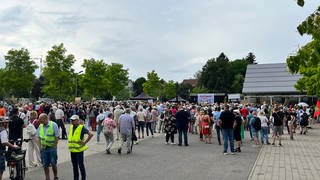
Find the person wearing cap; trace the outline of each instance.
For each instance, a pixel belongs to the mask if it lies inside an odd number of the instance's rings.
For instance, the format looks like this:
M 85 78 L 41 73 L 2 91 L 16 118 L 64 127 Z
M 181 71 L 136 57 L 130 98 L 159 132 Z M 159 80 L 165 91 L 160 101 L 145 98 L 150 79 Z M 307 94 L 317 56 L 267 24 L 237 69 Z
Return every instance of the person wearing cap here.
M 57 146 L 59 138 L 59 134 L 58 125 L 54 122 L 49 120 L 49 118 L 47 114 L 43 113 L 39 116 L 40 125 L 38 129 L 37 130 L 36 136 L 38 139 L 38 146 L 40 147 L 41 161 L 44 168 L 44 169 L 46 180 L 50 180 L 50 175 L 49 168 L 51 165 L 54 175 L 54 180 L 58 180 L 57 165 Z
M 5 171 L 5 158 L 4 154 L 6 150 L 6 146 L 10 147 L 9 148 L 17 149 L 21 148 L 19 146 L 11 144 L 8 140 L 8 134 L 6 128 L 5 128 L 7 123 L 9 122 L 8 120 L 4 120 L 4 117 L 2 116 L 0 116 L 0 180 L 2 180 L 2 176 L 4 171 Z
M 81 178 L 83 180 L 87 179 L 86 178 L 86 173 L 84 163 L 84 151 L 88 149 L 88 147 L 86 144 L 90 141 L 93 136 L 93 134 L 86 128 L 81 124 L 79 122 L 79 116 L 77 115 L 72 115 L 70 119 L 72 124 L 70 127 L 68 139 L 68 145 L 71 156 L 71 160 L 73 168 L 73 170 L 74 180 L 78 180 L 79 178 L 79 170 L 80 168 Z M 84 141 L 84 135 L 86 134 L 88 135 L 86 139 Z

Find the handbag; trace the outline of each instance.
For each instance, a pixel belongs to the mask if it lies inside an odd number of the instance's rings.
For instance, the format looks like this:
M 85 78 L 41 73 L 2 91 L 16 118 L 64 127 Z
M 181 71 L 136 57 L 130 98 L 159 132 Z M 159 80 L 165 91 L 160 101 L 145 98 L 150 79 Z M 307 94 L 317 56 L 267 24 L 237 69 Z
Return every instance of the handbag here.
M 138 140 L 136 135 L 133 131 L 132 136 L 132 141 L 137 141 Z

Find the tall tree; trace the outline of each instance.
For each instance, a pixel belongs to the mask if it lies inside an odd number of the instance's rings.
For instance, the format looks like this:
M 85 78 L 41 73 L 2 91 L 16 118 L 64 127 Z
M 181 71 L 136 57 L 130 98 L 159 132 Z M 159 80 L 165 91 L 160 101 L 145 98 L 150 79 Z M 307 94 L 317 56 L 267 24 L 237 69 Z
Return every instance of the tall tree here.
M 73 74 L 74 70 L 72 67 L 75 61 L 74 55 L 70 54 L 66 55 L 67 51 L 62 42 L 61 44 L 52 46 L 52 50 L 48 51 L 45 62 L 46 66 L 43 69 L 43 75 L 47 81 L 45 86 L 43 88 L 43 92 L 49 96 L 49 97 L 62 100 L 62 99 L 69 98 L 73 96 L 74 82 Z
M 107 65 L 107 67 L 105 77 L 105 81 L 108 87 L 108 90 L 112 96 L 116 96 L 116 97 L 121 95 L 121 90 L 123 90 L 128 84 L 128 78 L 129 80 L 128 73 L 128 69 L 124 69 L 122 64 L 114 63 L 110 64 L 112 65 Z
M 42 88 L 45 82 L 45 80 L 43 76 L 41 74 L 40 77 L 34 80 L 33 82 L 33 86 L 31 92 L 31 96 L 35 98 L 43 97 L 44 94 L 42 92 Z
M 246 60 L 248 64 L 256 64 L 256 56 L 251 52 L 249 53 L 248 54 L 245 59 Z
M 165 98 L 168 100 L 174 98 L 176 95 L 176 83 L 172 80 L 170 80 L 166 83 L 165 84 L 163 90 L 164 99 Z
M 147 80 L 143 85 L 143 90 L 148 94 L 153 97 L 159 97 L 161 93 L 161 82 L 159 77 L 157 73 L 153 70 L 151 72 L 147 72 Z
M 136 96 L 137 95 L 138 95 L 142 93 L 143 91 L 143 83 L 147 82 L 145 81 L 147 80 L 143 77 L 139 77 L 141 78 L 137 78 L 134 82 L 133 84 L 133 88 Z
M 32 74 L 36 71 L 37 66 L 34 61 L 33 62 L 30 58 L 29 50 L 23 48 L 19 50 L 15 50 L 13 49 L 8 51 L 7 55 L 5 57 L 6 63 L 5 72 L 3 78 L 3 84 L 6 91 L 13 95 L 17 97 L 29 97 L 32 86 L 32 81 L 36 78 L 34 74 Z
M 315 95 L 320 99 L 320 83 L 319 79 L 320 75 L 320 5 L 317 10 L 313 13 L 304 21 L 297 27 L 298 31 L 301 36 L 306 34 L 312 36 L 312 41 L 300 48 L 296 54 L 288 57 L 287 62 L 289 69 L 292 73 L 299 73 L 304 76 L 296 82 L 295 88 L 301 91 L 305 91 L 309 95 Z M 297 2 L 299 6 L 303 6 L 305 1 L 299 0 Z
M 82 65 L 83 68 L 85 68 L 85 72 L 83 76 L 80 81 L 81 86 L 84 88 L 84 96 L 89 97 L 87 98 L 97 97 L 101 97 L 104 93 L 104 91 L 107 91 L 107 86 L 105 83 L 107 64 L 105 64 L 103 60 L 96 60 L 92 58 L 93 59 L 85 59 Z

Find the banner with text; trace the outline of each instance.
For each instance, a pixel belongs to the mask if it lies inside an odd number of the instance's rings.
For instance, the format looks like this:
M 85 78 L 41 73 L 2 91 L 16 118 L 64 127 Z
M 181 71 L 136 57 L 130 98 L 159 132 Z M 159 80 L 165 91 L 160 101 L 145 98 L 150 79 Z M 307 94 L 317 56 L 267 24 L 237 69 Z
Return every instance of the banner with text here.
M 208 94 L 198 94 L 198 104 L 205 104 L 203 103 L 213 104 L 214 102 L 214 94 L 212 93 Z

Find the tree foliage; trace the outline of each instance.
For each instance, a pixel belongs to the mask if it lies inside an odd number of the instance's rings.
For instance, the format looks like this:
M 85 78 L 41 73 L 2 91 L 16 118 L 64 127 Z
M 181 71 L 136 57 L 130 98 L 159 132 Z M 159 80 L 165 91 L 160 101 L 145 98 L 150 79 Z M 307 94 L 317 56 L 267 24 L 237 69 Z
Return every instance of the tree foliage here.
M 135 94 L 135 96 L 136 96 L 142 93 L 143 91 L 143 82 L 144 84 L 147 80 L 143 77 L 140 77 L 136 79 L 133 84 L 133 90 Z
M 107 66 L 106 70 L 105 79 L 107 81 L 105 81 L 108 87 L 108 91 L 112 96 L 116 96 L 117 97 L 121 96 L 121 92 L 128 84 L 128 69 L 124 69 L 122 64 L 115 63 L 111 63 L 113 64 Z
M 32 86 L 32 81 L 36 78 L 34 74 L 32 74 L 36 71 L 37 66 L 34 61 L 31 60 L 29 51 L 23 48 L 19 50 L 15 50 L 13 49 L 8 51 L 7 55 L 5 55 L 6 65 L 5 69 L 1 71 L 3 75 L 2 77 L 2 81 L 3 91 L 7 93 L 16 97 L 29 97 Z
M 31 92 L 31 96 L 37 99 L 40 97 L 43 97 L 42 89 L 44 84 L 45 84 L 45 80 L 43 76 L 41 74 L 40 77 L 35 79 L 33 82 L 33 86 Z
M 147 72 L 147 80 L 144 84 L 143 82 L 143 88 L 144 92 L 148 94 L 153 97 L 159 97 L 161 93 L 161 82 L 159 77 L 157 73 L 153 70 L 151 72 Z
M 309 35 L 312 37 L 312 41 L 308 43 L 304 46 L 299 49 L 297 53 L 288 57 L 287 62 L 289 69 L 292 73 L 300 73 L 303 77 L 297 81 L 294 87 L 302 92 L 305 91 L 309 95 L 315 95 L 320 97 L 320 37 L 320 5 L 317 10 L 304 20 L 297 28 L 300 35 Z M 303 7 L 304 1 L 298 0 L 298 5 Z
M 206 89 L 210 92 L 217 92 L 222 93 L 220 92 L 227 93 L 232 92 L 237 93 L 235 92 L 241 93 L 242 89 L 244 78 L 246 71 L 247 65 L 250 64 L 256 63 L 255 56 L 253 53 L 249 53 L 247 57 L 242 59 L 238 59 L 231 62 L 223 52 L 216 58 L 210 58 L 207 62 L 203 67 L 201 71 L 197 72 L 196 76 L 199 78 L 199 86 L 196 90 L 203 91 L 201 90 Z
M 43 75 L 46 79 L 46 83 L 43 88 L 42 91 L 50 97 L 62 100 L 74 96 L 74 77 L 73 79 L 74 70 L 72 67 L 75 61 L 74 55 L 70 54 L 66 55 L 67 50 L 62 43 L 61 44 L 52 46 L 52 50 L 49 50 L 45 60 L 46 65 L 43 69 Z
M 169 100 L 175 97 L 176 95 L 176 83 L 172 80 L 170 80 L 164 84 L 163 93 L 163 95 L 165 99 Z
M 103 93 L 103 92 L 107 90 L 108 87 L 105 81 L 106 74 L 107 64 L 105 64 L 103 60 L 96 60 L 92 58 L 93 59 L 84 59 L 82 66 L 85 70 L 85 72 L 83 76 L 80 81 L 80 85 L 85 88 L 84 89 L 84 93 L 83 95 L 90 98 L 95 97 L 100 97 Z M 77 74 L 74 75 L 77 76 Z

